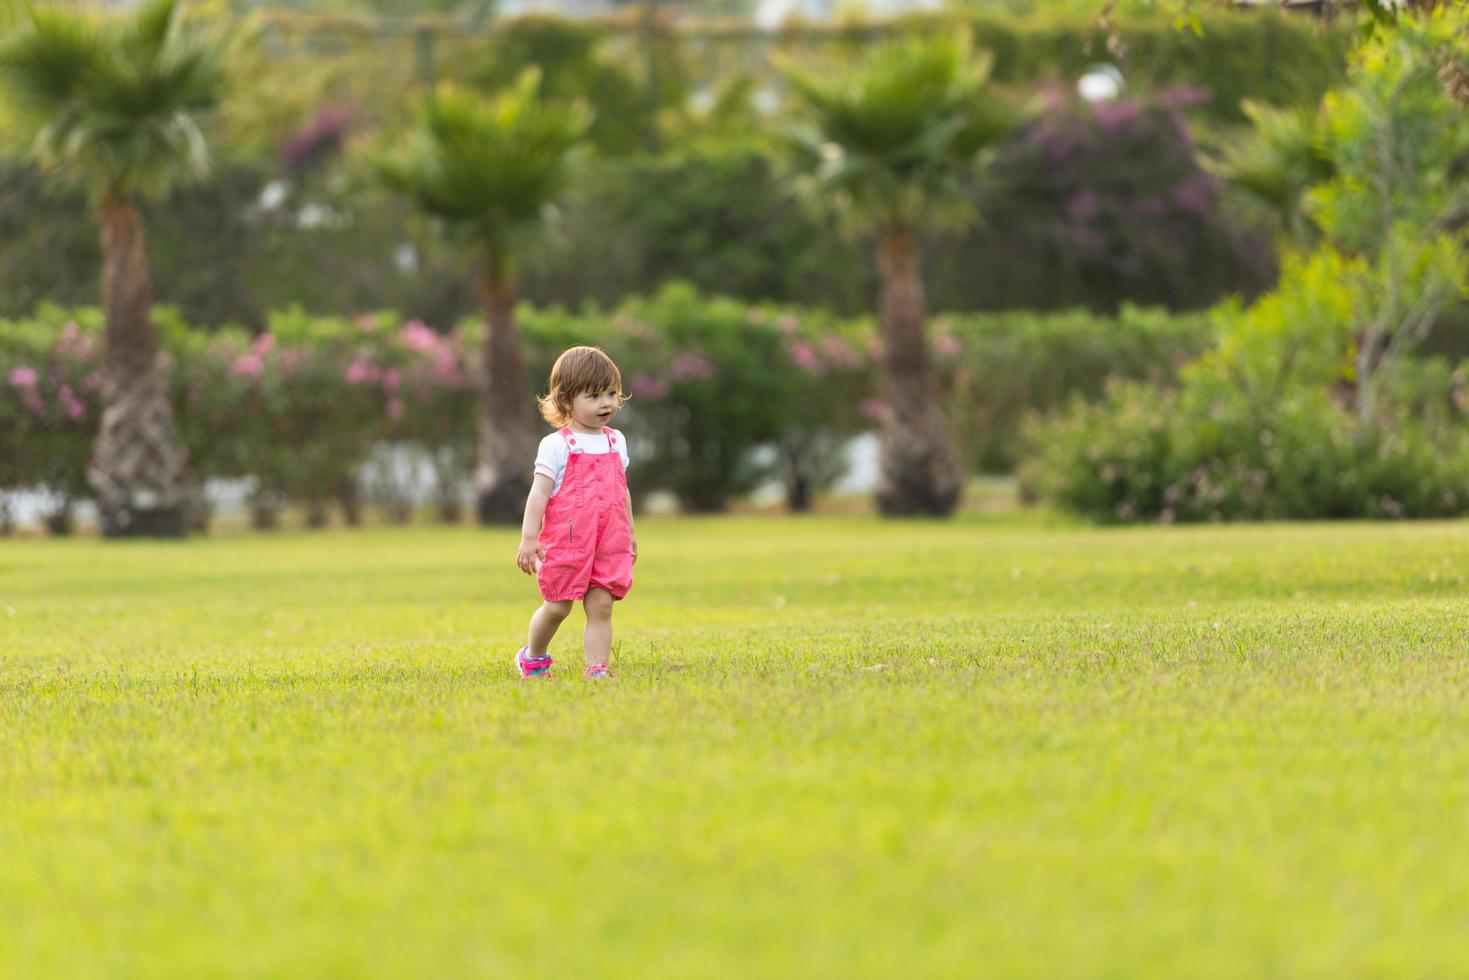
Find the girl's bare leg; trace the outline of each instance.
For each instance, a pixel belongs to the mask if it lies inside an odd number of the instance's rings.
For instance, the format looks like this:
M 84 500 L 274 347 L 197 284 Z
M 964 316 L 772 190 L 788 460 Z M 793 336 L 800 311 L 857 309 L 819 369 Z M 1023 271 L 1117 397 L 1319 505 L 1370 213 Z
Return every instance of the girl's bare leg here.
M 563 621 L 571 613 L 574 603 L 569 600 L 560 602 L 546 602 L 536 611 L 531 620 L 528 635 L 528 657 L 538 658 L 546 655 L 549 644 Z
M 601 589 L 591 589 L 583 600 L 587 619 L 584 637 L 585 653 L 587 666 L 605 665 L 609 663 L 612 636 L 612 620 L 613 598 L 608 591 Z

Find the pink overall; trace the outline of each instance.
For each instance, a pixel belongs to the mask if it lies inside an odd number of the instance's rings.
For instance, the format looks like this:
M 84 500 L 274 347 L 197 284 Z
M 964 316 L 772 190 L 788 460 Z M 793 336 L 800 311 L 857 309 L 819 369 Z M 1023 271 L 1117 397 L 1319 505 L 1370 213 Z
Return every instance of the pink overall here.
M 576 437 L 568 427 L 559 432 L 568 444 L 568 458 L 560 487 L 548 502 L 539 539 L 545 556 L 536 576 L 543 599 L 554 602 L 583 598 L 591 588 L 605 589 L 616 599 L 622 599 L 631 588 L 633 568 L 626 477 L 616 444 L 616 436 L 606 428 L 610 451 L 604 454 L 587 454 L 577 447 Z

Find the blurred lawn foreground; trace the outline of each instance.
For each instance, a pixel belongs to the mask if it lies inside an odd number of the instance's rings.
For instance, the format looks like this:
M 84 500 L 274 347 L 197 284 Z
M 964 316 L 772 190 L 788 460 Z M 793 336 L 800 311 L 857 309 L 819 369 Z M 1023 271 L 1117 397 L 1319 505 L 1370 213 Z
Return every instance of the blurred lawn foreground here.
M 508 667 L 535 596 L 511 563 L 514 531 L 406 528 L 105 544 L 95 539 L 9 540 L 0 551 L 0 977 L 641 976 L 1454 976 L 1469 973 L 1469 796 L 1468 523 L 1081 528 L 1037 513 L 969 514 L 947 523 L 884 523 L 868 517 L 643 519 L 637 587 L 617 612 L 616 682 L 589 686 L 578 677 L 579 614 L 556 644 L 557 676 L 521 683 Z

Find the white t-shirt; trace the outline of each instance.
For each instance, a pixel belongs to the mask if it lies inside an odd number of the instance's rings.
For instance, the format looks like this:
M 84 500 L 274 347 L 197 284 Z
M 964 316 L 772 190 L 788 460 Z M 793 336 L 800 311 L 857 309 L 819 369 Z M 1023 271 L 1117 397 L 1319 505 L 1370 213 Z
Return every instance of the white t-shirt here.
M 553 482 L 552 496 L 560 490 L 569 454 L 569 445 L 559 430 L 541 439 L 535 465 L 535 473 L 549 476 Z M 590 455 L 606 454 L 610 451 L 608 437 L 604 434 L 590 435 L 573 431 L 572 436 L 576 441 L 576 449 Z M 620 430 L 612 429 L 616 439 L 616 447 L 625 472 L 629 464 L 629 458 L 624 437 Z

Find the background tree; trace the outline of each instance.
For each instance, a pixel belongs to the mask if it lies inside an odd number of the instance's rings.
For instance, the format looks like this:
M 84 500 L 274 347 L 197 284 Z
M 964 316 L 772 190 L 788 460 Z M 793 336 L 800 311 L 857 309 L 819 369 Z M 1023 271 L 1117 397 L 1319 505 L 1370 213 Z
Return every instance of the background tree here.
M 92 192 L 99 223 L 103 270 L 103 304 L 106 312 L 103 420 L 90 472 L 105 535 L 182 535 L 185 530 L 185 460 L 169 405 L 152 314 L 152 296 L 142 216 L 135 200 L 140 193 L 161 193 L 176 179 L 203 173 L 208 155 L 199 117 L 217 105 L 223 91 L 222 46 L 215 38 L 182 22 L 176 0 L 153 0 L 129 16 L 98 19 L 86 13 L 41 5 L 27 11 L 21 26 L 0 44 L 0 78 L 16 104 L 34 122 L 34 153 L 45 169 L 86 185 Z
M 394 147 L 378 151 L 373 159 L 382 178 L 410 198 L 452 237 L 470 246 L 476 254 L 476 284 L 486 321 L 478 373 L 479 407 L 479 457 L 475 478 L 480 523 L 519 523 L 529 487 L 538 428 L 535 406 L 529 390 L 514 314 L 518 296 L 514 258 L 525 238 L 540 229 L 546 210 L 566 185 L 568 157 L 589 128 L 591 114 L 579 103 L 543 102 L 539 97 L 539 72 L 531 68 L 511 87 L 490 99 L 452 86 L 443 86 L 422 105 L 416 126 Z
M 937 398 L 934 371 L 925 338 L 926 303 L 917 231 L 924 224 L 960 223 L 973 212 L 962 186 L 981 153 L 1012 128 L 1012 114 L 986 91 L 991 57 L 974 51 L 968 33 L 955 35 L 910 38 L 883 44 L 859 63 L 817 72 L 784 60 L 781 67 L 797 98 L 806 125 L 797 131 L 795 143 L 807 186 L 846 213 L 860 229 L 875 231 L 879 292 L 879 317 L 883 338 L 882 371 L 887 408 L 880 435 L 879 509 L 886 515 L 952 513 L 960 498 L 964 475 Z
M 640 150 L 656 120 L 652 118 L 658 100 L 652 100 L 628 66 L 606 55 L 607 33 L 596 25 L 555 16 L 532 15 L 510 21 L 484 39 L 481 52 L 468 73 L 473 86 L 490 93 L 512 86 L 528 69 L 535 68 L 541 73 L 540 95 L 550 100 L 585 101 L 592 114 L 586 141 L 601 154 L 620 155 Z M 675 87 L 665 97 L 681 101 L 683 92 Z M 673 71 L 665 71 L 670 80 L 677 77 Z
M 1310 190 L 1307 203 L 1330 245 L 1360 260 L 1362 281 L 1358 285 L 1349 377 L 1352 406 L 1363 423 L 1375 421 L 1381 387 L 1424 339 L 1440 313 L 1465 292 L 1465 231 L 1469 224 L 1469 187 L 1463 177 L 1469 165 L 1469 120 L 1451 88 L 1444 85 L 1445 67 L 1469 63 L 1469 16 L 1457 5 L 1398 15 L 1391 30 L 1378 30 L 1353 56 L 1349 86 L 1327 95 L 1324 107 L 1327 145 L 1335 165 L 1335 177 Z

